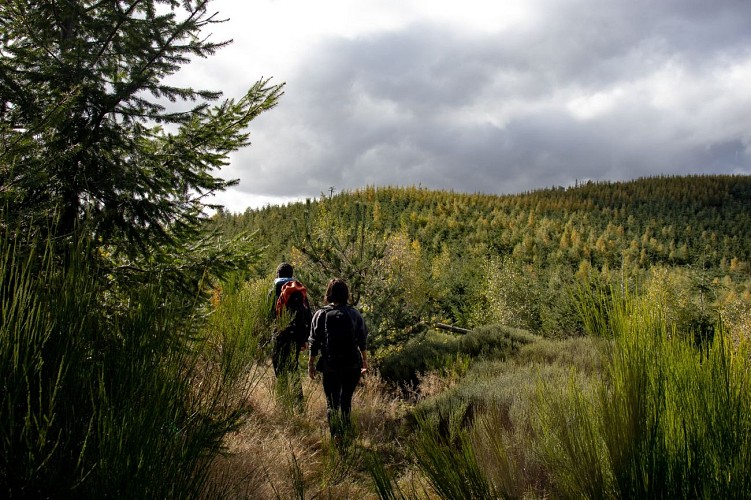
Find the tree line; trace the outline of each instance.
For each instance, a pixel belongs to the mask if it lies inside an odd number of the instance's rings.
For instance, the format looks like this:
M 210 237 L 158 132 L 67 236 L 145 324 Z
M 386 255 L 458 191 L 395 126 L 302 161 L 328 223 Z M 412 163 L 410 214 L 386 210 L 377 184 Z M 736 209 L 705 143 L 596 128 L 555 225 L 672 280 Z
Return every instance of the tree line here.
M 686 314 L 695 316 L 689 321 L 702 324 L 732 303 L 733 310 L 745 310 L 751 289 L 749 262 L 751 243 L 746 236 L 751 224 L 746 200 L 751 199 L 751 176 L 705 175 L 643 178 L 625 182 L 585 182 L 569 188 L 556 187 L 512 195 L 467 194 L 414 187 L 369 187 L 282 206 L 269 206 L 236 214 L 218 212 L 210 223 L 228 237 L 252 230 L 266 250 L 257 267 L 247 272 L 264 275 L 281 259 L 292 259 L 317 290 L 328 273 L 340 274 L 354 282 L 356 293 L 386 346 L 439 321 L 471 329 L 496 319 L 549 336 L 577 335 L 584 331 L 573 300 L 582 282 L 595 282 L 601 287 L 627 284 L 645 289 L 661 272 L 667 272 L 686 301 Z M 689 302 L 697 304 L 696 312 L 689 314 Z

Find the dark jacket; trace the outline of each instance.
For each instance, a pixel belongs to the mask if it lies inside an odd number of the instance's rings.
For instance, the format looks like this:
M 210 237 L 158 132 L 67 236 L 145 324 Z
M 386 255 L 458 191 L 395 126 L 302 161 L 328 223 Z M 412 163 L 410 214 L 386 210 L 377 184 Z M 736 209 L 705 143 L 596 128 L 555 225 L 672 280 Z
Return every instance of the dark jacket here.
M 311 357 L 314 357 L 321 353 L 325 355 L 326 334 L 325 329 L 325 313 L 333 308 L 333 306 L 327 306 L 315 312 L 311 324 L 310 335 L 308 340 Z M 355 339 L 355 343 L 360 352 L 364 352 L 367 347 L 367 342 L 368 332 L 364 321 L 358 310 L 348 305 L 338 306 L 336 307 L 346 311 L 353 323 Z

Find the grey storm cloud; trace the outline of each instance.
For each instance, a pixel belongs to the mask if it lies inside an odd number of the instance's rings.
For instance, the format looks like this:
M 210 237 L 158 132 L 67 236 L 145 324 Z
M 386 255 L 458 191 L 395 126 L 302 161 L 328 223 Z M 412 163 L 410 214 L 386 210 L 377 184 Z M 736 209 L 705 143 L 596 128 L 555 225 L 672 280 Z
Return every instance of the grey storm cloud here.
M 353 38 L 329 38 L 310 46 L 303 63 L 286 80 L 286 93 L 278 107 L 259 119 L 251 148 L 236 155 L 229 175 L 242 178 L 241 191 L 271 195 L 316 196 L 332 185 L 345 190 L 367 185 L 414 185 L 467 192 L 510 193 L 590 179 L 617 180 L 660 174 L 719 173 L 751 173 L 751 133 L 747 119 L 751 112 L 751 1 L 614 1 L 574 0 L 563 2 L 537 1 L 540 11 L 531 21 L 495 34 L 465 32 L 433 24 L 413 24 L 402 29 Z

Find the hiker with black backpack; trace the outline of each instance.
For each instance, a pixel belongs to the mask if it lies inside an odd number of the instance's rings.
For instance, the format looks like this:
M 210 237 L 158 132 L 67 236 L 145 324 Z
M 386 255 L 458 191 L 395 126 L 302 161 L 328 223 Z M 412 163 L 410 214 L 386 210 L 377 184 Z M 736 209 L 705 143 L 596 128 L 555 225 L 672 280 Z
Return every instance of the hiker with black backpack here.
M 365 323 L 359 311 L 348 304 L 349 298 L 349 288 L 342 279 L 331 279 L 328 284 L 324 301 L 326 305 L 315 313 L 312 320 L 309 340 L 310 354 L 307 373 L 313 380 L 317 371 L 322 373 L 323 387 L 327 403 L 327 419 L 332 437 L 338 443 L 350 435 L 351 425 L 350 415 L 353 395 L 361 376 L 368 368 L 366 349 L 367 345 L 367 331 Z M 315 361 L 320 352 L 320 358 Z
M 273 296 L 271 313 L 275 319 L 272 341 L 272 362 L 277 381 L 277 392 L 281 397 L 290 396 L 293 402 L 300 407 L 303 401 L 302 387 L 298 371 L 299 353 L 307 348 L 307 339 L 312 317 L 305 286 L 293 277 L 294 267 L 290 264 L 285 262 L 278 266 L 273 288 L 270 292 Z

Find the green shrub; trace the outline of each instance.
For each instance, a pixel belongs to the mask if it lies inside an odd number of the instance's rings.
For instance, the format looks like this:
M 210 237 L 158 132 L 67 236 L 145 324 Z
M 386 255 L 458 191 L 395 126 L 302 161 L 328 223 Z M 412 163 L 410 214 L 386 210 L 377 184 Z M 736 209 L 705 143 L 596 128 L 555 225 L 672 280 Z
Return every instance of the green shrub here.
M 403 346 L 401 350 L 393 353 L 383 359 L 380 365 L 381 376 L 386 380 L 393 383 L 416 385 L 419 374 L 448 367 L 458 359 L 464 358 L 489 357 L 496 359 L 504 359 L 519 351 L 521 347 L 534 341 L 536 337 L 523 330 L 496 325 L 491 325 L 478 328 L 464 335 L 457 335 L 438 332 L 431 332 L 412 339 Z
M 569 367 L 579 372 L 597 376 L 603 371 L 606 360 L 605 354 L 608 345 L 606 340 L 590 336 L 584 337 L 574 337 L 562 340 L 543 339 L 523 346 L 514 358 L 519 365 L 532 364 L 556 364 Z
M 587 357 L 582 361 L 576 357 L 575 352 L 587 352 L 586 347 L 592 344 L 588 339 L 579 338 L 566 341 L 552 341 L 543 339 L 523 347 L 517 355 L 508 360 L 481 359 L 475 362 L 458 384 L 435 396 L 417 403 L 414 412 L 417 418 L 427 420 L 444 419 L 443 425 L 455 430 L 472 425 L 478 416 L 483 416 L 490 412 L 495 414 L 497 428 L 512 431 L 516 427 L 527 427 L 529 417 L 537 411 L 535 400 L 541 382 L 556 387 L 567 384 L 570 377 L 575 374 L 580 384 L 586 384 L 589 379 L 589 366 L 603 356 L 600 350 L 591 351 L 593 359 Z M 540 356 L 539 344 L 546 346 L 546 351 L 558 352 L 557 357 Z
M 471 357 L 486 356 L 496 358 L 505 358 L 518 352 L 524 346 L 534 342 L 539 339 L 525 330 L 497 325 L 490 325 L 477 328 L 458 338 L 458 349 L 460 353 Z
M 445 366 L 451 362 L 458 352 L 459 342 L 457 336 L 435 332 L 428 332 L 428 333 L 412 339 L 405 344 L 402 349 L 388 356 L 382 360 L 379 366 L 380 373 L 384 380 L 394 383 L 405 384 L 416 384 L 418 374 Z
M 479 469 L 498 496 L 506 497 L 543 496 L 552 489 L 551 476 L 565 473 L 569 467 L 584 468 L 585 464 L 564 458 L 554 463 L 541 450 L 553 442 L 538 428 L 533 429 L 533 422 L 559 420 L 562 429 L 578 431 L 577 427 L 565 427 L 565 422 L 577 420 L 576 407 L 558 393 L 567 394 L 570 387 L 576 387 L 583 393 L 596 395 L 607 358 L 607 341 L 589 337 L 578 337 L 564 340 L 541 339 L 523 346 L 516 355 L 507 360 L 482 359 L 474 363 L 460 382 L 437 396 L 422 401 L 415 407 L 412 425 L 419 430 L 417 422 L 428 422 L 442 433 L 456 435 L 468 432 Z M 561 495 L 577 496 L 555 484 L 555 491 Z M 587 481 L 597 484 L 597 475 L 588 474 Z M 582 431 L 568 436 L 570 440 L 584 436 Z M 596 488 L 578 490 L 582 495 Z M 589 472 L 594 471 L 590 461 Z M 588 484 L 578 481 L 577 486 Z

